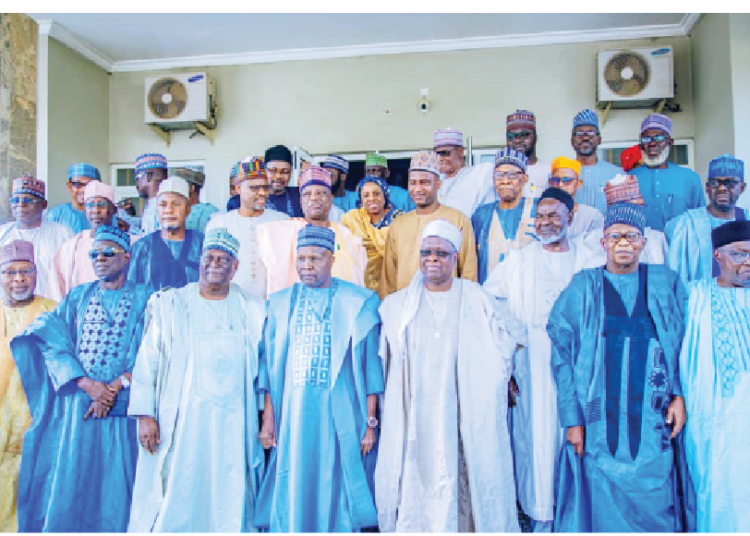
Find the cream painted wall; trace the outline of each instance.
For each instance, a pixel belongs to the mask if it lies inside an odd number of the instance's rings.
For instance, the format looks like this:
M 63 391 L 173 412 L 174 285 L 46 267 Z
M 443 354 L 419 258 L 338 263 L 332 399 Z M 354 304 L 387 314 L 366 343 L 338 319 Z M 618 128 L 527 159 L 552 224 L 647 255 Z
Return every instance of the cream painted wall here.
M 737 157 L 744 160 L 746 168 L 746 180 L 750 182 L 750 14 L 731 14 L 730 19 L 732 82 L 734 122 L 734 152 Z M 750 192 L 746 191 L 738 203 L 745 208 L 750 209 Z
M 71 200 L 65 185 L 67 181 L 67 169 L 70 164 L 78 162 L 88 162 L 99 168 L 104 181 L 109 181 L 109 76 L 107 72 L 52 38 L 48 38 L 48 158 L 47 175 L 48 199 L 51 206 Z
M 188 139 L 189 132 L 175 133 L 170 148 L 144 124 L 144 78 L 160 73 L 114 73 L 110 78 L 110 163 L 129 163 L 142 152 L 159 151 L 174 160 L 206 160 L 207 200 L 221 206 L 228 196 L 227 178 L 230 167 L 245 155 L 262 155 L 266 147 L 278 143 L 301 146 L 313 153 L 419 149 L 431 146 L 433 131 L 450 125 L 474 137 L 474 147 L 504 144 L 504 123 L 506 115 L 518 108 L 529 108 L 537 114 L 539 136 L 538 155 L 548 161 L 560 154 L 572 155 L 569 141 L 572 118 L 582 108 L 595 106 L 596 53 L 597 49 L 671 45 L 675 47 L 676 99 L 685 111 L 674 115 L 676 138 L 693 138 L 694 121 L 689 37 L 645 40 L 388 56 L 207 68 L 208 73 L 216 80 L 220 115 L 215 146 L 200 137 Z M 641 120 L 648 114 L 647 110 L 613 111 L 603 131 L 604 141 L 636 140 Z M 416 105 L 422 88 L 428 86 L 433 107 L 428 115 L 419 114 Z

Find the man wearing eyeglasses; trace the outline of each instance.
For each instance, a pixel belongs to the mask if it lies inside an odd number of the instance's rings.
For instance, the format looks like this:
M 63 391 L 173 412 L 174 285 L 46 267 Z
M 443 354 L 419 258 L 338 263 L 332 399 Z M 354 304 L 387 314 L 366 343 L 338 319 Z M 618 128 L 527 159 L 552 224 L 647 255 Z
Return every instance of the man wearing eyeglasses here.
M 101 181 L 100 171 L 92 165 L 85 163 L 72 164 L 68 169 L 68 177 L 67 188 L 71 196 L 71 203 L 67 203 L 59 205 L 50 209 L 46 212 L 44 217 L 46 221 L 56 222 L 67 226 L 72 229 L 74 234 L 77 234 L 84 230 L 91 228 L 84 211 L 84 189 L 87 184 L 92 181 Z
M 84 209 L 90 229 L 84 230 L 68 240 L 60 247 L 53 260 L 53 267 L 50 271 L 51 280 L 49 285 L 50 293 L 55 300 L 59 301 L 74 287 L 84 283 L 94 282 L 97 278 L 89 254 L 94 241 L 94 235 L 97 228 L 102 225 L 112 226 L 117 210 L 115 203 L 115 195 L 113 187 L 100 181 L 90 181 L 84 189 Z
M 437 130 L 434 135 L 434 149 L 439 158 L 441 181 L 437 200 L 441 204 L 460 211 L 470 219 L 474 212 L 481 205 L 495 200 L 495 194 L 492 181 L 492 163 L 482 163 L 472 166 L 465 166 L 463 142 L 463 134 L 456 130 L 447 128 Z
M 689 169 L 667 161 L 673 144 L 672 133 L 673 122 L 667 116 L 660 114 L 650 114 L 642 123 L 641 128 L 640 143 L 644 165 L 630 171 L 638 179 L 647 211 L 647 226 L 663 232 L 667 222 L 690 209 L 707 206 L 702 183 L 698 174 Z
M 167 287 L 180 288 L 199 279 L 199 262 L 204 236 L 203 232 L 186 229 L 186 221 L 190 211 L 189 186 L 185 180 L 174 175 L 160 183 L 156 204 L 160 225 L 160 229 L 140 239 L 133 245 L 128 275 L 128 279 L 138 284 L 148 285 L 154 291 Z
M 96 230 L 94 242 L 90 255 L 98 281 L 74 287 L 53 312 L 43 315 L 11 342 L 11 348 L 21 377 L 33 422 L 24 437 L 18 499 L 18 528 L 20 532 L 123 532 L 127 530 L 138 451 L 137 422 L 127 416 L 132 371 L 140 344 L 149 289 L 126 280 L 130 243 L 130 235 L 116 227 L 100 225 Z
M 511 149 L 502 149 L 496 153 L 495 162 L 494 182 L 499 202 L 495 201 L 481 206 L 476 210 L 471 220 L 477 244 L 478 270 L 479 283 L 483 284 L 496 265 L 504 260 L 509 251 L 522 248 L 536 239 L 534 232 L 534 222 L 537 199 L 533 197 L 525 197 L 523 193 L 528 179 L 527 171 L 528 161 L 524 153 Z
M 750 221 L 742 220 L 725 223 L 711 231 L 714 256 L 720 268 L 717 277 L 697 279 L 688 285 L 689 298 L 685 336 L 680 357 L 680 373 L 689 419 L 686 429 L 687 462 L 697 495 L 697 532 L 750 532 L 750 513 L 746 475 L 750 462 L 750 432 L 744 424 L 750 417 L 750 386 L 747 375 L 747 361 L 750 354 Z
M 463 235 L 457 227 L 445 219 L 434 219 L 421 230 L 418 245 L 420 267 L 408 287 L 386 297 L 380 309 L 385 345 L 380 354 L 386 357 L 386 388 L 384 396 L 380 453 L 375 474 L 376 499 L 380 531 L 386 532 L 519 532 L 511 448 L 507 420 L 507 388 L 520 328 L 514 321 L 513 332 L 496 310 L 492 299 L 477 283 L 454 277 Z
M 540 161 L 536 155 L 537 136 L 536 121 L 535 115 L 531 112 L 526 110 L 516 110 L 516 112 L 507 116 L 506 123 L 506 134 L 507 148 L 513 149 L 524 154 L 528 160 L 527 169 L 528 182 L 524 185 L 523 195 L 527 198 L 539 198 L 547 186 L 547 181 L 551 171 L 550 163 Z
M 597 149 L 601 142 L 601 135 L 598 115 L 594 110 L 586 109 L 578 113 L 573 120 L 573 128 L 571 136 L 571 144 L 576 154 L 576 158 L 581 166 L 579 177 L 582 181 L 581 187 L 575 195 L 576 201 L 586 206 L 592 207 L 600 211 L 603 217 L 607 209 L 606 199 L 604 193 L 604 185 L 623 171 L 619 167 L 598 158 Z
M 182 288 L 158 293 L 150 300 L 150 319 L 134 368 L 128 414 L 138 421 L 139 455 L 128 531 L 133 532 L 251 532 L 253 511 L 264 463 L 263 451 L 258 437 L 256 384 L 258 372 L 258 353 L 265 316 L 264 301 L 248 296 L 230 281 L 238 269 L 238 241 L 224 227 L 207 230 L 200 262 L 200 280 Z
M 292 176 L 292 165 L 293 159 L 291 151 L 285 146 L 277 145 L 266 150 L 263 160 L 270 188 L 268 199 L 269 207 L 290 217 L 304 217 L 300 202 L 300 193 L 298 187 L 288 186 Z
M 577 193 L 583 185 L 580 175 L 582 167 L 580 161 L 571 159 L 561 156 L 552 161 L 552 171 L 549 181 L 549 186 L 563 190 L 575 199 Z M 576 201 L 573 209 L 574 219 L 567 231 L 568 238 L 573 238 L 603 227 L 604 217 L 602 213 L 594 207 L 583 204 Z
M 70 227 L 57 223 L 43 220 L 43 214 L 47 204 L 45 197 L 45 183 L 32 177 L 23 175 L 13 181 L 10 203 L 13 216 L 15 221 L 0 226 L 0 247 L 16 240 L 24 240 L 32 243 L 34 247 L 35 262 L 37 269 L 37 278 L 36 295 L 52 299 L 55 295 L 50 285 L 50 273 L 52 269 L 54 256 L 62 245 L 74 235 Z
M 226 228 L 230 234 L 240 242 L 237 255 L 241 268 L 234 275 L 232 282 L 236 284 L 251 296 L 261 299 L 266 299 L 266 267 L 261 261 L 258 249 L 257 234 L 257 225 L 264 223 L 289 220 L 290 218 L 286 213 L 275 210 L 268 202 L 270 188 L 267 170 L 262 159 L 255 157 L 248 162 L 239 164 L 235 174 L 235 181 L 239 190 L 241 204 L 238 209 L 224 214 L 217 214 L 208 223 L 206 231 L 219 228 Z
M 709 164 L 707 182 L 705 188 L 709 203 L 708 207 L 692 209 L 669 221 L 664 229 L 669 243 L 668 266 L 679 273 L 684 284 L 697 279 L 710 279 L 719 276 L 719 265 L 714 255 L 710 238 L 712 230 L 731 221 L 741 221 L 750 219 L 750 211 L 742 209 L 736 206 L 738 199 L 745 189 L 743 161 L 726 154 L 712 160 Z
M 553 306 L 546 329 L 552 344 L 552 372 L 557 388 L 558 417 L 566 438 L 563 453 L 559 460 L 557 498 L 554 526 L 555 532 L 679 532 L 687 529 L 682 523 L 683 502 L 675 491 L 686 475 L 679 471 L 679 434 L 686 421 L 678 361 L 684 331 L 687 296 L 678 275 L 664 266 L 639 263 L 640 255 L 647 241 L 644 237 L 646 214 L 645 207 L 629 203 L 616 203 L 609 207 L 600 243 L 607 253 L 606 266 L 578 271 Z
M 33 245 L 26 241 L 16 240 L 0 248 L 0 284 L 2 288 L 0 299 L 0 475 L 0 498 L 0 532 L 18 532 L 17 513 L 18 478 L 24 432 L 31 425 L 32 420 L 21 379 L 14 362 L 10 346 L 11 339 L 20 333 L 33 321 L 42 314 L 53 310 L 58 305 L 54 301 L 34 295 L 37 273 L 34 261 Z

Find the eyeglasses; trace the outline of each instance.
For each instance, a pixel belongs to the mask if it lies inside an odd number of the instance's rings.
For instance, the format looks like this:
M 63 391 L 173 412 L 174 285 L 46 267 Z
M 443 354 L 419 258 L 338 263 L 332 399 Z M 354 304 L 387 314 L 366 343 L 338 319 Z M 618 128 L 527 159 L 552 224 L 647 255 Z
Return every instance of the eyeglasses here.
M 708 185 L 712 188 L 717 189 L 722 186 L 730 190 L 731 190 L 739 186 L 742 182 L 741 180 L 733 179 L 729 178 L 725 179 L 712 178 L 707 181 Z
M 451 155 L 453 153 L 454 149 L 446 149 L 444 150 L 436 151 L 436 154 L 441 157 L 447 157 Z
M 426 249 L 424 250 L 420 250 L 420 254 L 422 258 L 426 258 L 434 255 L 440 259 L 444 259 L 448 257 L 454 253 L 446 251 L 440 250 L 432 250 Z
M 255 186 L 248 186 L 247 188 L 250 192 L 254 193 L 258 193 L 262 191 L 268 192 L 270 189 L 269 185 L 259 185 Z
M 42 200 L 37 198 L 31 197 L 23 197 L 15 196 L 10 199 L 12 205 L 32 205 L 43 202 Z
M 266 170 L 267 174 L 289 176 L 291 175 L 291 170 L 289 169 L 270 168 L 266 168 Z
M 508 132 L 506 135 L 507 140 L 510 141 L 517 139 L 526 139 L 530 137 L 533 133 L 530 131 L 521 131 L 517 132 Z
M 103 208 L 106 208 L 111 204 L 107 201 L 100 201 L 98 202 L 86 202 L 83 206 L 87 209 Z
M 629 232 L 624 234 L 622 233 L 614 232 L 607 235 L 608 240 L 614 244 L 619 243 L 624 237 L 628 243 L 633 243 L 641 239 L 642 236 L 640 232 Z
M 495 180 L 500 180 L 507 179 L 512 181 L 520 178 L 524 175 L 523 172 L 517 171 L 496 171 L 493 175 Z
M 549 180 L 549 184 L 553 186 L 559 186 L 561 183 L 566 186 L 573 181 L 579 180 L 578 179 L 570 177 L 550 177 Z
M 750 257 L 750 252 L 730 251 L 725 251 L 732 259 L 736 264 L 744 264 Z
M 32 276 L 36 273 L 36 268 L 28 268 L 30 269 L 10 270 L 4 270 L 0 273 L 4 277 L 8 279 L 12 279 L 16 277 L 16 275 L 20 275 L 25 278 Z
M 89 183 L 77 181 L 69 181 L 69 184 L 74 188 L 79 189 L 84 187 Z
M 575 137 L 580 139 L 585 137 L 589 137 L 589 138 L 598 136 L 600 132 L 596 131 L 587 131 L 577 130 L 573 133 Z
M 646 145 L 652 142 L 656 143 L 660 143 L 664 142 L 668 136 L 661 134 L 653 136 L 641 136 L 640 140 L 642 145 Z
M 212 264 L 216 264 L 220 267 L 225 267 L 229 265 L 232 259 L 226 256 L 215 256 L 210 254 L 202 256 L 202 262 L 205 266 L 209 266 Z
M 113 258 L 116 254 L 125 253 L 124 249 L 108 246 L 110 247 L 106 247 L 98 249 L 91 249 L 89 252 L 89 256 L 92 260 L 96 260 L 101 254 L 106 258 Z

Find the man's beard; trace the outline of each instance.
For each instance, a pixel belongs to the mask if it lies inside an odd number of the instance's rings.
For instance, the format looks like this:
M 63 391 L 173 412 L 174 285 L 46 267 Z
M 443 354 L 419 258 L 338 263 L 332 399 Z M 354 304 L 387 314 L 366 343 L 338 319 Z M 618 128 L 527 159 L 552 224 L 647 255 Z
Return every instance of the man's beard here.
M 581 145 L 577 151 L 577 155 L 587 157 L 592 155 L 596 153 L 596 147 L 590 144 L 589 149 L 583 149 Z
M 642 152 L 642 158 L 645 166 L 654 168 L 658 167 L 664 164 L 668 160 L 670 150 L 670 146 L 667 145 L 660 154 L 659 156 L 653 158 L 649 158 L 646 153 L 647 152 Z
M 529 148 L 524 151 L 524 153 L 527 158 L 531 158 L 535 153 L 536 145 L 536 140 Z
M 567 225 L 564 225 L 561 230 L 558 234 L 550 237 L 544 238 L 540 236 L 539 239 L 543 245 L 547 245 L 555 243 L 560 241 L 566 236 L 567 232 Z
M 178 231 L 179 231 L 181 227 L 178 225 L 173 225 L 175 224 L 163 227 L 163 230 L 171 232 Z

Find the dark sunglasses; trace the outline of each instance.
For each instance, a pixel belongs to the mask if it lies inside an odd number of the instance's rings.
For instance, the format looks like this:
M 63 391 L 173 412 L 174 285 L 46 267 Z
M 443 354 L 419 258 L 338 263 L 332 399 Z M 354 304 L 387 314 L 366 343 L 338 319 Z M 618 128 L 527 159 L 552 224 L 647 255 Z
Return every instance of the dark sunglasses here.
M 736 188 L 743 182 L 740 180 L 729 178 L 725 179 L 711 178 L 707 182 L 710 187 L 716 189 L 723 186 L 730 190 Z
M 517 132 L 508 132 L 506 135 L 507 140 L 510 141 L 514 140 L 518 138 L 522 139 L 526 139 L 530 137 L 533 133 L 530 131 L 521 131 Z
M 453 149 L 448 149 L 444 150 L 436 151 L 436 154 L 441 157 L 446 157 L 450 156 L 453 152 Z
M 600 134 L 596 131 L 584 131 L 578 130 L 574 132 L 574 136 L 579 139 L 581 138 L 588 137 L 590 138 L 598 136 Z
M 91 249 L 89 252 L 89 256 L 92 260 L 96 260 L 101 254 L 106 258 L 113 258 L 116 254 L 125 253 L 124 249 L 108 246 L 110 247 L 106 247 L 98 249 Z
M 77 181 L 69 181 L 69 183 L 72 187 L 77 189 L 85 187 L 88 183 L 81 182 Z
M 660 143 L 664 142 L 668 136 L 661 134 L 653 136 L 641 136 L 640 140 L 642 145 L 646 145 L 652 142 L 652 141 L 656 143 Z
M 420 250 L 420 254 L 422 258 L 425 258 L 434 255 L 440 259 L 444 259 L 453 254 L 450 252 L 439 250 L 432 250 L 426 249 L 424 250 Z
M 15 196 L 10 199 L 12 205 L 32 205 L 43 202 L 41 199 Z
M 577 180 L 576 178 L 568 177 L 550 177 L 549 180 L 549 184 L 553 186 L 559 186 L 560 184 L 567 185 L 571 182 Z

